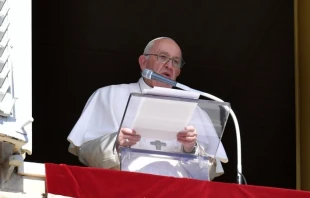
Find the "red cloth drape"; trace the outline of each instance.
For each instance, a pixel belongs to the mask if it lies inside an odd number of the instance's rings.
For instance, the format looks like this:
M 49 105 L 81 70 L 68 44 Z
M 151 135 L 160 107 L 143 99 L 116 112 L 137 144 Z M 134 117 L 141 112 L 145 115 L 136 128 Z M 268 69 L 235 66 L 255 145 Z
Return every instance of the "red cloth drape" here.
M 261 197 L 272 198 L 303 198 L 310 197 L 310 192 L 294 190 L 255 186 L 203 181 L 184 178 L 177 178 L 145 174 L 95 168 L 85 167 L 71 166 L 63 164 L 55 164 L 45 163 L 46 173 L 46 188 L 48 193 L 73 197 L 83 198 L 102 197 L 122 197 L 120 198 L 133 197 L 149 198 L 158 197 L 174 197 L 183 198 L 206 197 L 247 198 Z

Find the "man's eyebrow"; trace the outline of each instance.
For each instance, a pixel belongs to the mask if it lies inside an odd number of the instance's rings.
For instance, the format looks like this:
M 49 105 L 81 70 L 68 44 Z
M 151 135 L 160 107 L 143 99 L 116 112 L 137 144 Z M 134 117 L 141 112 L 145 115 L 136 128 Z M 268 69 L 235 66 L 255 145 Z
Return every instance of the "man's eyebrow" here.
M 162 51 L 157 54 L 161 55 L 165 55 L 169 56 L 171 55 L 167 52 Z M 181 59 L 181 57 L 175 56 L 171 57 L 174 58 Z
M 157 54 L 166 55 L 170 55 L 168 54 L 170 53 L 161 51 Z

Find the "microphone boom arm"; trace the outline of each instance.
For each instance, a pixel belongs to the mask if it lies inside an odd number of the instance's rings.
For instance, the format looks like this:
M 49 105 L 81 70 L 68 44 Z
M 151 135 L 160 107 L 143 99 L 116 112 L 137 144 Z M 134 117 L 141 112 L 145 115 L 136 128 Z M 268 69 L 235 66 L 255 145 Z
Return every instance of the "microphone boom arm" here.
M 230 113 L 232 117 L 235 127 L 237 144 L 237 182 L 238 184 L 242 184 L 242 166 L 241 147 L 241 142 L 240 131 L 238 121 L 234 112 L 231 108 L 230 111 Z M 201 95 L 211 99 L 215 101 L 221 102 L 225 102 L 223 100 L 217 97 L 207 93 L 196 90 L 182 84 L 178 83 L 176 83 L 176 86 L 174 86 L 187 91 L 192 91 L 200 94 Z

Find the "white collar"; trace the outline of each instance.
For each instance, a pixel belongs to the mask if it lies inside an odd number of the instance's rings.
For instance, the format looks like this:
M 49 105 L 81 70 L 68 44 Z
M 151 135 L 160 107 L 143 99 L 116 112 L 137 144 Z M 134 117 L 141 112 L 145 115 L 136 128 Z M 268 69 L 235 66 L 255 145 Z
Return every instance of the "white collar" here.
M 139 86 L 140 86 L 141 92 L 145 89 L 152 89 L 152 87 L 151 87 L 145 83 L 144 79 L 145 78 L 141 77 L 138 82 Z

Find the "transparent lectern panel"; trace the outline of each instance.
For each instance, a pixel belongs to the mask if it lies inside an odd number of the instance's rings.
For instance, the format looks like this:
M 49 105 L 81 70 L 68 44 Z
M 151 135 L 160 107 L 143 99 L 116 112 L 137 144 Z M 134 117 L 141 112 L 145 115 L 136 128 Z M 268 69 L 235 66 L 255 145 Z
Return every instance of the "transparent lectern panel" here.
M 190 122 L 189 125 L 194 126 L 198 132 L 197 141 L 200 147 L 200 155 L 207 155 L 214 158 L 217 157 L 226 161 L 227 157 L 222 144 L 221 143 L 221 139 L 229 116 L 230 110 L 230 104 L 226 102 L 219 102 L 207 100 L 198 100 L 198 105 Z
M 183 169 L 191 174 L 187 174 L 181 173 L 182 177 L 187 177 L 208 180 L 208 167 L 202 164 L 210 164 L 213 158 L 217 157 L 222 160 L 228 159 L 221 143 L 221 138 L 229 115 L 230 107 L 229 103 L 223 102 L 218 102 L 207 100 L 184 98 L 142 94 L 134 94 L 130 95 L 120 128 L 131 128 L 141 135 L 141 139 L 137 144 L 132 146 L 129 150 L 123 148 L 120 152 L 121 170 L 137 172 L 143 172 L 146 170 L 151 173 L 155 174 L 159 172 L 164 172 L 169 169 L 164 164 L 173 166 L 175 170 L 179 173 L 174 176 L 178 178 Z M 197 145 L 194 152 L 190 154 L 183 152 L 182 144 L 177 141 L 177 133 L 181 131 L 187 126 L 194 126 L 197 132 Z M 172 174 L 162 174 L 170 176 Z M 152 166 L 157 168 L 151 168 Z
M 210 158 L 206 156 L 202 156 L 189 154 L 173 153 L 157 151 L 153 151 L 137 149 L 134 149 L 126 147 L 120 147 L 121 164 L 121 170 L 123 171 L 136 172 L 157 175 L 168 176 L 180 178 L 189 178 L 203 180 L 209 180 L 209 167 L 211 164 L 209 160 Z

